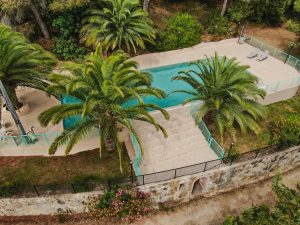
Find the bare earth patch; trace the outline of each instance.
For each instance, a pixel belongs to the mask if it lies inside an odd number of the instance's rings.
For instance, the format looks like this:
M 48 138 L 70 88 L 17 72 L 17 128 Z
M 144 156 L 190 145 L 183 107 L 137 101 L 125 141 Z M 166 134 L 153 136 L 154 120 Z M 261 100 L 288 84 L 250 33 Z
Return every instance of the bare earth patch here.
M 245 29 L 245 33 L 249 35 L 252 35 L 265 42 L 272 46 L 276 47 L 285 51 L 289 42 L 296 41 L 298 36 L 294 33 L 287 30 L 283 27 L 266 27 L 255 25 L 247 25 Z

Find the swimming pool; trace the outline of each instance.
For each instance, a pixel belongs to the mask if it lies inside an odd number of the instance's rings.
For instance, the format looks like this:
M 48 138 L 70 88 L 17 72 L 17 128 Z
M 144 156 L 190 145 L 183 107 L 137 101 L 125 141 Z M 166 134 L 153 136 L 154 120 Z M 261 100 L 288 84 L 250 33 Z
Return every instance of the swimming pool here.
M 148 72 L 152 74 L 153 80 L 153 86 L 162 90 L 167 94 L 167 97 L 163 99 L 159 99 L 153 96 L 148 96 L 143 98 L 145 103 L 149 103 L 156 104 L 163 108 L 171 107 L 182 104 L 186 99 L 190 97 L 190 95 L 185 93 L 172 93 L 175 91 L 179 90 L 192 91 L 193 89 L 191 86 L 182 81 L 172 81 L 173 76 L 177 76 L 180 71 L 186 71 L 191 70 L 199 71 L 198 67 L 189 63 L 179 63 L 181 64 L 176 64 L 153 68 L 142 70 Z M 67 128 L 73 125 L 79 118 L 72 117 L 64 121 L 64 128 Z M 71 102 L 76 102 L 76 99 L 68 96 L 65 96 L 62 101 L 62 104 L 73 103 Z M 124 104 L 124 107 L 134 105 L 137 101 L 133 100 Z

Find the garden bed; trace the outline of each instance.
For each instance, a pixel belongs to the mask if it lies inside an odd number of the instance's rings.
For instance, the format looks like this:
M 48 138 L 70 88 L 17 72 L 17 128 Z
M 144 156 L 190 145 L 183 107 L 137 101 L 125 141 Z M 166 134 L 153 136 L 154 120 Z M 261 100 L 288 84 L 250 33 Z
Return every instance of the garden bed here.
M 272 140 L 270 127 L 272 123 L 282 120 L 289 121 L 293 121 L 300 125 L 300 96 L 299 94 L 291 99 L 273 104 L 267 106 L 268 110 L 268 114 L 264 120 L 260 122 L 261 130 L 261 134 L 257 135 L 250 133 L 243 135 L 239 133 L 236 136 L 237 142 L 236 140 L 235 146 L 238 153 L 242 153 L 247 152 L 251 150 L 262 148 L 270 145 L 275 143 Z M 230 150 L 230 146 L 233 141 L 228 135 L 224 135 L 224 141 L 223 146 L 226 150 Z M 209 128 L 213 135 L 220 144 L 221 140 L 217 132 L 211 124 Z

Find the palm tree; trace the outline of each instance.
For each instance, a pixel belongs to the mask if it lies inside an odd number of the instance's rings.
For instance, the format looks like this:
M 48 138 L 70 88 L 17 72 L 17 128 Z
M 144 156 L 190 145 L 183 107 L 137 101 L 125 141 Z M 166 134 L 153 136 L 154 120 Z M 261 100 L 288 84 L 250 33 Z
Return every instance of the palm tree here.
M 194 91 L 178 91 L 190 94 L 192 97 L 186 100 L 183 104 L 196 100 L 204 101 L 203 103 L 197 112 L 196 117 L 196 121 L 199 122 L 204 116 L 204 120 L 209 123 L 214 123 L 223 141 L 223 135 L 226 130 L 235 139 L 236 126 L 240 129 L 242 133 L 250 130 L 257 134 L 259 133 L 260 129 L 258 121 L 261 118 L 266 114 L 266 108 L 254 100 L 258 97 L 265 97 L 265 91 L 257 87 L 258 79 L 256 76 L 252 75 L 247 72 L 248 66 L 242 66 L 237 62 L 235 58 L 229 59 L 225 56 L 219 58 L 217 52 L 213 58 L 206 58 L 206 60 L 193 63 L 198 69 L 197 70 L 185 71 L 180 72 L 181 75 L 174 77 L 174 80 L 181 80 L 193 87 Z
M 140 0 L 95 0 L 92 4 L 92 8 L 87 11 L 88 16 L 83 21 L 84 25 L 81 30 L 82 39 L 89 47 L 97 43 L 101 43 L 102 47 L 105 51 L 109 50 L 120 49 L 126 50 L 127 52 L 136 51 L 137 47 L 144 49 L 145 47 L 145 42 L 153 43 L 155 37 L 154 30 L 152 26 L 152 22 L 145 11 L 144 12 L 140 4 Z
M 144 104 L 142 96 L 152 95 L 162 99 L 165 95 L 164 91 L 151 87 L 152 80 L 151 75 L 145 72 L 141 72 L 137 70 L 137 63 L 128 59 L 128 55 L 122 52 L 118 52 L 114 53 L 107 58 L 104 58 L 99 44 L 95 51 L 82 63 L 69 62 L 62 65 L 62 70 L 67 71 L 71 71 L 72 75 L 51 75 L 50 80 L 54 83 L 49 88 L 49 93 L 55 94 L 72 96 L 78 99 L 78 103 L 73 103 L 55 106 L 45 111 L 39 116 L 39 120 L 42 125 L 47 126 L 51 121 L 54 125 L 71 116 L 81 116 L 82 120 L 66 130 L 54 140 L 49 149 L 49 154 L 55 154 L 59 146 L 66 145 L 65 152 L 67 154 L 71 151 L 74 145 L 81 140 L 91 131 L 95 128 L 99 128 L 100 144 L 100 158 L 102 149 L 109 151 L 117 150 L 120 162 L 120 169 L 122 173 L 121 158 L 121 144 L 118 136 L 119 128 L 127 128 L 129 132 L 135 135 L 140 145 L 139 138 L 131 124 L 131 120 L 138 120 L 147 122 L 154 125 L 157 130 L 161 130 L 166 137 L 166 131 L 153 119 L 147 110 L 160 110 L 167 120 L 169 116 L 166 111 L 153 104 Z
M 50 72 L 51 73 L 53 67 L 56 62 L 55 57 L 51 54 L 42 49 L 39 45 L 34 44 L 30 44 L 21 34 L 14 31 L 9 27 L 4 25 L 0 25 L 0 79 L 3 83 L 8 94 L 15 107 L 18 108 L 23 105 L 18 101 L 15 91 L 17 86 L 24 86 L 33 88 L 41 90 L 45 90 L 48 84 L 45 80 Z

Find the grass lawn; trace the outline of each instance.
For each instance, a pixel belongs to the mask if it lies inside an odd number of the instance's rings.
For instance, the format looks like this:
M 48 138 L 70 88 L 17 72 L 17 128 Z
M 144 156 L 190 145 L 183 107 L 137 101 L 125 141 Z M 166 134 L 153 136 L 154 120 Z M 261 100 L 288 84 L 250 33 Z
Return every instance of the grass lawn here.
M 110 153 L 104 151 L 101 160 L 99 157 L 99 150 L 91 150 L 73 155 L 58 157 L 0 157 L 0 186 L 4 184 L 31 185 L 58 184 L 74 182 L 80 178 L 95 181 L 100 181 L 110 179 L 116 179 L 130 176 L 130 170 L 129 159 L 126 151 L 123 151 L 123 174 L 120 174 L 118 158 L 116 152 Z
M 249 133 L 245 135 L 238 133 L 237 136 L 237 141 L 235 145 L 239 153 L 247 152 L 255 149 L 264 147 L 270 145 L 270 139 L 271 137 L 269 129 L 270 122 L 282 119 L 286 119 L 296 121 L 300 124 L 300 94 L 291 99 L 284 101 L 272 104 L 267 106 L 268 108 L 268 114 L 266 118 L 260 122 L 261 127 L 262 129 L 260 134 L 256 135 L 253 133 Z M 228 150 L 232 141 L 230 137 L 224 135 L 224 143 L 222 144 L 225 149 Z M 213 135 L 218 141 L 220 144 L 220 138 L 215 129 L 214 131 L 212 124 L 209 128 Z

